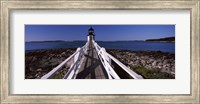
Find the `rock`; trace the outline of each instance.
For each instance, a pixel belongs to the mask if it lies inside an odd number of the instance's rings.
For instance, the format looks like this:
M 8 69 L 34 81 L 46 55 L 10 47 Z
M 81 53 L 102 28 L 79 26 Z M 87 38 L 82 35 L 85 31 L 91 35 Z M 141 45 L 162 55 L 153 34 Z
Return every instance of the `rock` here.
M 35 71 L 42 71 L 42 69 L 40 68 Z
M 161 69 L 163 67 L 161 66 L 157 66 L 157 68 Z
M 32 59 L 32 62 L 37 60 L 36 56 L 35 58 L 34 56 Z
M 143 60 L 141 60 L 141 63 L 144 65 L 147 63 Z
M 168 62 L 169 61 L 165 60 L 164 59 L 163 64 L 167 64 Z
M 64 52 L 62 52 L 61 55 L 63 56 L 67 53 Z
M 163 67 L 164 68 L 166 68 L 168 66 L 164 64 Z
M 136 64 L 140 64 L 138 63 L 141 61 L 137 60 L 135 62 Z
M 150 59 L 149 61 L 151 64 L 154 60 L 155 59 Z
M 153 67 L 155 67 L 157 63 L 155 60 L 152 64 Z
M 133 61 L 130 61 L 129 64 L 133 64 Z
M 51 70 L 61 62 L 75 52 L 76 49 L 50 49 L 46 50 L 39 50 L 28 52 L 25 53 L 25 69 L 26 67 L 25 74 L 25 78 L 31 79 L 40 78 Z M 56 58 L 57 57 L 59 58 Z
M 34 71 L 34 70 L 31 66 L 29 69 L 30 71 Z
M 162 66 L 162 63 L 160 62 L 156 65 L 158 66 Z

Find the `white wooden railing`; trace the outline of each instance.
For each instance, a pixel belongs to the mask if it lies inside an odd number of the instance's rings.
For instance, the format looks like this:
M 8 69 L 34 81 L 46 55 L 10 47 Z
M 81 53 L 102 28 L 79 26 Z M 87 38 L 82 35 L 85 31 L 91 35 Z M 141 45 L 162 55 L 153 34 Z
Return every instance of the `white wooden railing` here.
M 85 42 L 87 43 L 81 48 L 77 48 L 76 52 L 69 57 L 48 73 L 44 75 L 41 79 L 47 79 L 52 78 L 55 74 L 57 72 L 65 66 L 67 66 L 66 65 L 70 67 L 65 75 L 64 75 L 63 79 L 75 79 L 78 72 L 79 72 L 79 68 L 78 68 L 82 62 L 84 54 L 87 54 L 88 49 L 89 45 L 89 42 Z M 106 52 L 105 48 L 101 47 L 94 41 L 92 41 L 100 59 L 107 73 L 109 79 L 120 79 L 119 75 L 116 72 L 113 68 L 112 65 L 111 60 L 121 67 L 122 71 L 123 70 L 131 76 L 132 78 L 137 79 L 143 79 L 143 77 L 130 69 L 126 66 L 111 55 L 110 54 Z
M 137 79 L 142 79 L 144 78 L 140 75 L 139 75 L 135 72 L 130 69 L 122 63 L 119 61 L 114 57 L 108 53 L 106 52 L 105 48 L 101 47 L 94 41 L 93 42 L 93 43 L 97 52 L 98 52 L 98 55 L 108 75 L 109 79 L 120 79 L 120 78 L 113 68 L 110 66 L 112 66 L 111 64 L 111 60 L 115 62 L 116 64 L 120 66 L 122 70 L 123 70 L 131 76 L 132 78 Z
M 76 74 L 78 70 L 77 69 L 84 54 L 88 53 L 87 52 L 88 47 L 89 43 L 88 42 L 81 48 L 77 48 L 76 52 L 69 57 L 61 63 L 56 67 L 53 69 L 48 73 L 44 75 L 41 79 L 47 79 L 52 78 L 55 74 L 57 72 L 61 69 L 62 69 L 62 67 L 66 65 L 71 67 L 69 68 L 68 72 L 64 75 L 63 79 L 71 79 L 75 78 L 75 72 Z

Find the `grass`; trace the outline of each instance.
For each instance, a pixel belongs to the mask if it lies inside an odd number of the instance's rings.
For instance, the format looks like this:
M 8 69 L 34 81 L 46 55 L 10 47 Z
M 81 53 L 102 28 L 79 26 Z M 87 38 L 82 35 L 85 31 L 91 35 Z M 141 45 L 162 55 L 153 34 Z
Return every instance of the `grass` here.
M 62 76 L 59 72 L 58 74 L 55 74 L 52 79 L 62 79 L 63 78 L 63 74 Z
M 146 79 L 174 79 L 174 76 L 171 75 L 165 72 L 162 72 L 158 69 L 148 69 L 143 66 L 134 66 L 130 65 L 131 69 L 137 73 L 141 75 Z

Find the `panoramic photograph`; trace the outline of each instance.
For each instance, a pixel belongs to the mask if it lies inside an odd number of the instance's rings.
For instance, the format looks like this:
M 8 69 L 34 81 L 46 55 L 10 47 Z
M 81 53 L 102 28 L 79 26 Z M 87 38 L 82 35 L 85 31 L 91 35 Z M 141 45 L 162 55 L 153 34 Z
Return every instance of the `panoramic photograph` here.
M 25 79 L 175 79 L 175 25 L 92 25 L 94 24 L 88 25 L 34 25 L 29 24 L 24 26 L 25 30 Z

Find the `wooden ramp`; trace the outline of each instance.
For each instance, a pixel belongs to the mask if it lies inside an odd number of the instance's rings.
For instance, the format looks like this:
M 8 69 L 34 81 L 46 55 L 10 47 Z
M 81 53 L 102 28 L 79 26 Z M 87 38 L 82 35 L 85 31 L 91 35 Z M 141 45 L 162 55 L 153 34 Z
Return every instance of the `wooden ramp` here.
M 81 63 L 79 71 L 76 77 L 76 79 L 107 79 L 108 77 L 108 76 L 98 56 L 97 51 L 96 51 L 94 46 L 92 42 L 89 43 L 88 51 L 86 55 L 84 55 L 84 58 L 82 64 Z

